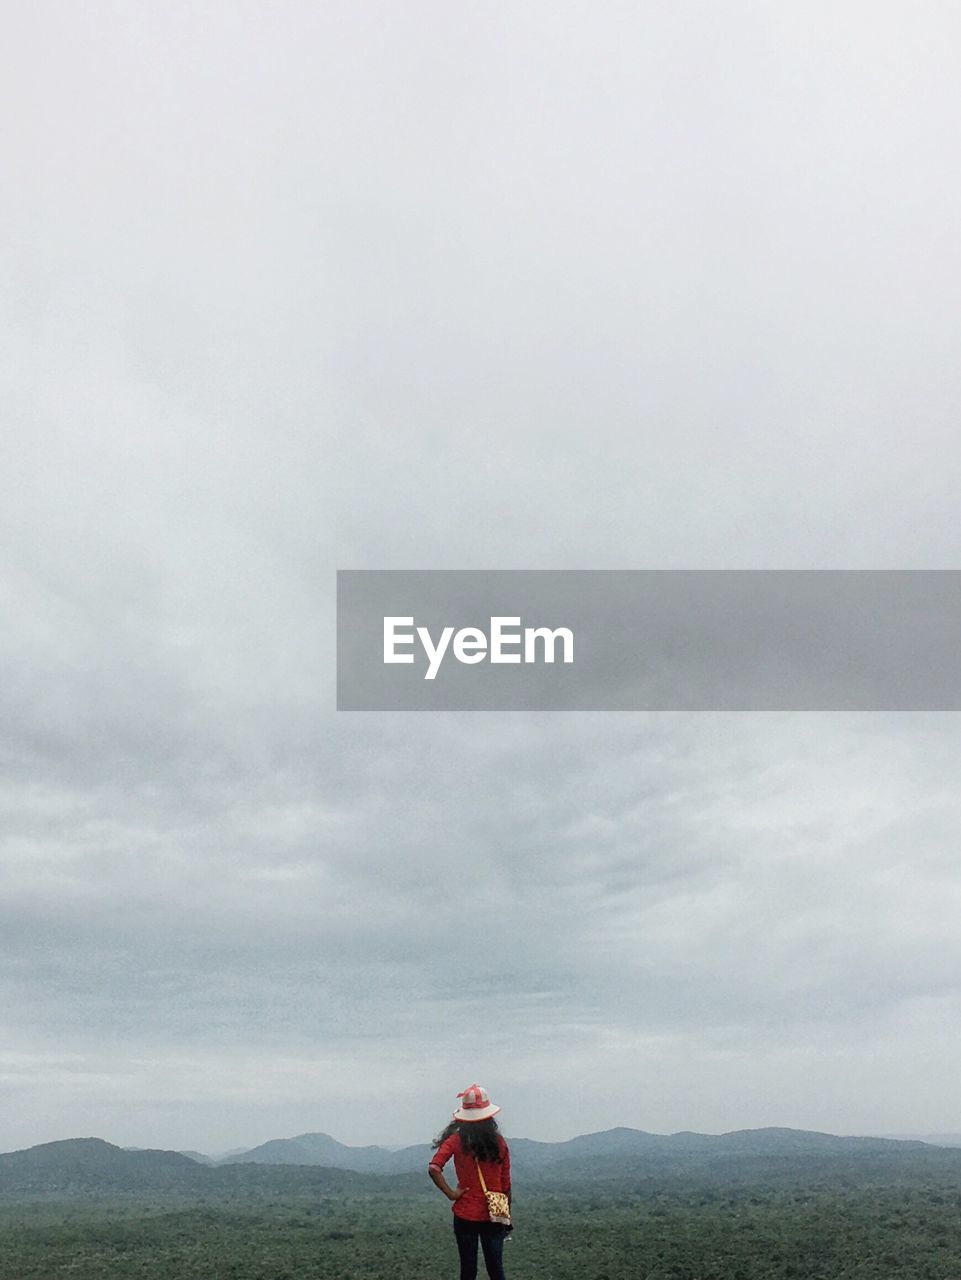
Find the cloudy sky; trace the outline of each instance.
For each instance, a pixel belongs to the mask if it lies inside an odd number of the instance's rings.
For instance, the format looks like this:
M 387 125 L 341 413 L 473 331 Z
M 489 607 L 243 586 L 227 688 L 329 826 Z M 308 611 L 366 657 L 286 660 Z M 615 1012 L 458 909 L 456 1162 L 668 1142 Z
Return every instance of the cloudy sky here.
M 0 894 L 0 1149 L 90 1133 L 121 1143 L 222 1149 L 314 1129 L 350 1142 L 424 1140 L 447 1119 L 456 1091 L 477 1078 L 496 1094 L 507 1132 L 552 1140 L 621 1123 L 661 1131 L 781 1124 L 846 1132 L 957 1131 L 961 1009 L 961 720 L 956 714 L 337 714 L 334 709 L 334 575 L 337 568 L 959 568 L 959 391 L 961 17 L 950 1 L 515 3 L 113 3 L 36 0 L 11 7 L 5 43 L 2 527 L 2 890 Z

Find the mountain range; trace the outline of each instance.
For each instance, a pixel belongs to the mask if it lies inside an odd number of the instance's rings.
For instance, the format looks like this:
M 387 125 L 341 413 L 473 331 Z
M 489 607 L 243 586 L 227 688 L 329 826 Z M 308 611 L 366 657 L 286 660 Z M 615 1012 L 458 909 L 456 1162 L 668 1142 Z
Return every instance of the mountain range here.
M 292 1190 L 316 1194 L 381 1193 L 386 1179 L 327 1167 L 231 1165 L 215 1167 L 178 1152 L 152 1149 L 124 1149 L 96 1137 L 55 1141 L 0 1155 L 0 1197 L 59 1196 L 173 1195 L 192 1198 L 220 1197 L 267 1191 Z M 405 1191 L 421 1182 L 410 1177 L 393 1179 Z
M 628 1128 L 617 1128 L 552 1144 L 514 1137 L 510 1143 L 515 1181 L 535 1187 L 575 1188 L 589 1182 L 617 1181 L 649 1186 L 665 1179 L 772 1184 L 800 1180 L 924 1176 L 961 1181 L 961 1150 L 910 1140 L 852 1137 L 781 1128 L 742 1130 L 714 1136 L 689 1132 L 661 1135 Z M 203 1154 L 121 1148 L 97 1138 L 74 1138 L 0 1155 L 0 1195 L 58 1194 L 173 1193 L 190 1196 L 260 1193 L 292 1188 L 309 1193 L 409 1194 L 430 1191 L 425 1172 L 431 1149 L 426 1143 L 395 1150 L 377 1146 L 350 1147 L 321 1132 L 272 1141 L 215 1162 Z
M 867 1137 L 848 1137 L 784 1128 L 770 1128 L 735 1131 L 718 1136 L 685 1131 L 667 1135 L 621 1127 L 551 1143 L 522 1138 L 510 1138 L 512 1164 L 519 1171 L 539 1171 L 570 1166 L 598 1166 L 613 1161 L 620 1166 L 663 1161 L 709 1161 L 734 1155 L 780 1155 L 878 1153 L 925 1146 L 920 1142 Z M 216 1164 L 239 1163 L 317 1165 L 358 1172 L 385 1174 L 424 1170 L 433 1149 L 425 1143 L 394 1150 L 379 1146 L 348 1147 L 325 1133 L 306 1133 L 291 1138 L 271 1140 L 248 1151 L 223 1158 Z

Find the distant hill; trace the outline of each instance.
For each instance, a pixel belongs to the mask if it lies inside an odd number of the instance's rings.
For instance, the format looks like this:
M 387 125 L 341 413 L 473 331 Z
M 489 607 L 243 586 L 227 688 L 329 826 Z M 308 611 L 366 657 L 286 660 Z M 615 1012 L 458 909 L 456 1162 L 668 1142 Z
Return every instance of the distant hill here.
M 11 1193 L 91 1190 L 114 1191 L 160 1191 L 201 1185 L 204 1169 L 194 1161 L 178 1152 L 158 1150 L 126 1150 L 96 1138 L 77 1138 L 46 1143 L 24 1150 L 0 1155 L 0 1193 Z
M 416 1167 L 426 1166 L 429 1149 L 427 1145 L 395 1151 L 379 1146 L 352 1147 L 341 1143 L 325 1133 L 306 1133 L 291 1138 L 271 1140 L 248 1151 L 227 1157 L 216 1163 L 220 1165 L 246 1163 L 321 1166 L 365 1173 L 394 1173 L 413 1169 L 416 1151 Z
M 512 1163 L 518 1174 L 535 1182 L 551 1181 L 565 1187 L 580 1179 L 632 1177 L 645 1180 L 671 1176 L 704 1176 L 712 1180 L 748 1178 L 775 1179 L 800 1173 L 809 1176 L 821 1167 L 828 1175 L 853 1162 L 861 1173 L 885 1167 L 892 1160 L 915 1158 L 940 1160 L 940 1152 L 919 1142 L 895 1142 L 879 1138 L 848 1137 L 786 1128 L 768 1128 L 709 1135 L 683 1131 L 668 1136 L 624 1127 L 580 1136 L 561 1143 L 544 1143 L 521 1139 L 511 1139 Z

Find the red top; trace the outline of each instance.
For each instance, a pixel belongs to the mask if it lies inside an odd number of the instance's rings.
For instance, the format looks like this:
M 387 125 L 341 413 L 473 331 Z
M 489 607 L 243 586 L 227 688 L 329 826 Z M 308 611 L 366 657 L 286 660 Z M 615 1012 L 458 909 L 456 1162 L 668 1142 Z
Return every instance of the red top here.
M 440 1171 L 453 1155 L 458 1186 L 467 1189 L 465 1194 L 452 1203 L 452 1212 L 458 1217 L 472 1221 L 489 1221 L 489 1213 L 474 1158 L 464 1150 L 459 1133 L 455 1133 L 446 1139 L 436 1151 L 430 1161 L 429 1168 Z M 508 1147 L 503 1138 L 498 1135 L 497 1142 L 501 1157 L 500 1162 L 486 1160 L 479 1162 L 488 1191 L 510 1192 L 510 1160 Z

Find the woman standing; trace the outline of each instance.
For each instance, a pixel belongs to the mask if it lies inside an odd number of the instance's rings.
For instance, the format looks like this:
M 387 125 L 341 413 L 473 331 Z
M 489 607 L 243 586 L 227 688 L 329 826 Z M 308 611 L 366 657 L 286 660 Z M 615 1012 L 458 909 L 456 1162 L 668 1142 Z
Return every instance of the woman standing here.
M 494 1119 L 500 1108 L 492 1104 L 486 1090 L 476 1083 L 456 1096 L 463 1100 L 450 1122 L 434 1143 L 435 1151 L 428 1168 L 432 1181 L 452 1202 L 454 1232 L 460 1259 L 460 1280 L 476 1280 L 478 1243 L 482 1246 L 485 1265 L 490 1280 L 505 1280 L 502 1257 L 504 1241 L 509 1228 L 491 1221 L 484 1190 L 504 1192 L 510 1200 L 511 1188 L 509 1151 Z M 452 1156 L 458 1186 L 451 1188 L 441 1171 Z

